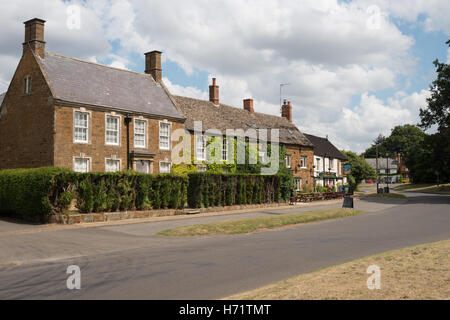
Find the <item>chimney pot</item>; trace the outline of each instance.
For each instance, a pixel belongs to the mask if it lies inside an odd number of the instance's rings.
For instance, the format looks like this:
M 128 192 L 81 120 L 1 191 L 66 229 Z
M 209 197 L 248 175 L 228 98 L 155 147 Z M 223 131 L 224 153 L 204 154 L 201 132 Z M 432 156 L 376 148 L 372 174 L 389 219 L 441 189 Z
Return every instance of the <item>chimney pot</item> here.
M 161 57 L 162 53 L 163 52 L 154 50 L 154 51 L 149 52 L 145 53 L 145 73 L 150 74 L 157 83 L 160 83 L 162 80 L 162 76 Z
M 219 86 L 216 85 L 216 78 L 213 78 L 212 81 L 212 85 L 209 86 L 209 101 L 213 103 L 214 105 L 218 106 L 219 104 Z
M 35 18 L 24 22 L 25 26 L 25 40 L 23 44 L 23 49 L 24 51 L 31 47 L 33 52 L 43 58 L 45 57 L 45 46 L 46 42 L 44 40 L 44 34 L 45 20 Z
M 243 99 L 244 109 L 246 110 L 251 114 L 255 113 L 254 112 L 253 103 L 253 99 L 245 99 L 244 101 Z
M 286 100 L 284 100 L 284 104 L 283 104 L 281 112 L 281 116 L 285 118 L 291 122 L 292 122 L 292 106 L 290 102 L 286 102 Z

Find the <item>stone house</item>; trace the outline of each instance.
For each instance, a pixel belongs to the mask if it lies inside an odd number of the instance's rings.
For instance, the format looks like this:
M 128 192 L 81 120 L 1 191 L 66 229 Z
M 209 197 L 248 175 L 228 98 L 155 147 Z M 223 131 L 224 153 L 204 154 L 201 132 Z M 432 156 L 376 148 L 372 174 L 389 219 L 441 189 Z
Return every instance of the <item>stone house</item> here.
M 156 51 L 145 53 L 146 69 L 144 74 L 115 68 L 52 53 L 45 50 L 44 31 L 45 20 L 33 19 L 25 22 L 25 40 L 23 44 L 23 53 L 7 92 L 1 96 L 3 100 L 0 104 L 0 169 L 54 166 L 69 168 L 79 172 L 96 171 L 117 171 L 129 168 L 148 173 L 171 172 L 171 133 L 178 128 L 184 128 L 184 117 L 175 106 L 170 95 L 161 80 L 161 52 Z
M 194 159 L 201 160 L 207 160 L 208 156 L 206 152 L 205 133 L 209 130 L 214 129 L 218 130 L 223 150 L 221 157 L 225 164 L 230 155 L 226 134 L 227 129 L 237 130 L 241 129 L 245 135 L 243 138 L 249 141 L 249 136 L 245 134 L 260 129 L 267 129 L 268 133 L 265 141 L 272 142 L 272 137 L 269 129 L 279 129 L 279 144 L 286 148 L 286 167 L 291 169 L 297 191 L 304 187 L 312 189 L 313 179 L 313 145 L 300 131 L 292 121 L 292 105 L 285 101 L 282 107 L 281 117 L 255 112 L 253 99 L 243 99 L 243 108 L 238 108 L 220 103 L 219 96 L 219 88 L 215 78 L 209 88 L 209 101 L 177 96 L 173 96 L 176 105 L 186 118 L 185 127 L 190 134 L 192 145 L 192 154 Z M 263 164 L 267 156 L 266 151 L 261 148 L 261 141 L 258 135 L 255 145 L 258 151 L 257 155 Z M 195 122 L 202 124 L 201 130 L 203 134 L 199 134 L 195 137 Z M 199 161 L 197 167 L 200 172 L 206 170 L 207 166 Z
M 304 134 L 314 146 L 314 176 L 315 186 L 321 185 L 322 186 L 332 184 L 333 186 L 337 186 L 337 184 L 347 184 L 347 178 L 344 173 L 344 163 L 348 160 L 328 139 L 328 137 L 324 138 L 308 134 Z
M 0 95 L 0 169 L 54 166 L 72 169 L 79 172 L 98 171 L 120 171 L 128 168 L 147 173 L 171 172 L 173 151 L 178 144 L 175 132 L 193 133 L 195 120 L 202 121 L 203 129 L 241 129 L 245 131 L 261 129 L 279 129 L 279 141 L 286 149 L 286 166 L 292 170 L 297 188 L 313 186 L 313 145 L 292 122 L 292 105 L 285 101 L 279 117 L 255 112 L 252 99 L 245 99 L 243 109 L 219 103 L 219 88 L 214 81 L 210 88 L 210 101 L 205 101 L 171 95 L 162 82 L 161 52 L 153 51 L 145 54 L 145 72 L 141 73 L 115 68 L 46 51 L 44 32 L 45 20 L 33 19 L 25 22 L 25 37 L 22 56 L 6 93 Z M 191 136 L 193 151 L 197 158 L 203 158 L 204 146 Z M 259 159 L 267 157 L 260 147 L 262 143 L 258 140 Z M 200 171 L 206 167 L 199 164 Z M 271 142 L 271 136 L 266 139 Z

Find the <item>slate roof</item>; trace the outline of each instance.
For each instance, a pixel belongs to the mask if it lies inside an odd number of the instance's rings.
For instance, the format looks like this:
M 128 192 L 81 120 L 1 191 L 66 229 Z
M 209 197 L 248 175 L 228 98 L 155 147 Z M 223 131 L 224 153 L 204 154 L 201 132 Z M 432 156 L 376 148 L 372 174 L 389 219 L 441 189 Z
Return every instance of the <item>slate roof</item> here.
M 314 146 L 314 154 L 320 156 L 324 156 L 337 159 L 346 160 L 348 159 L 326 138 L 324 138 L 308 134 L 305 134 L 306 138 L 311 141 L 311 142 Z
M 396 159 L 390 158 L 388 158 L 388 165 L 386 162 L 387 159 L 385 158 L 378 158 L 378 169 L 386 169 L 387 165 L 388 167 L 388 169 L 397 169 L 397 163 Z M 373 168 L 376 169 L 376 158 L 365 158 L 366 162 Z
M 279 141 L 282 143 L 313 147 L 309 140 L 300 132 L 296 126 L 285 118 L 256 112 L 252 114 L 242 108 L 238 108 L 222 104 L 215 106 L 212 102 L 196 99 L 178 96 L 172 96 L 177 106 L 186 118 L 185 127 L 187 130 L 194 131 L 194 121 L 202 121 L 202 127 L 203 131 L 210 129 L 220 129 L 224 135 L 226 129 L 242 129 L 245 131 L 249 129 L 279 129 Z M 268 139 L 270 142 L 270 132 L 268 132 Z
M 151 75 L 142 73 L 119 69 L 52 53 L 47 51 L 44 58 L 35 56 L 41 67 L 52 91 L 54 98 L 70 102 L 110 108 L 120 110 L 153 115 L 178 119 L 185 119 L 176 108 L 163 87 L 155 82 Z

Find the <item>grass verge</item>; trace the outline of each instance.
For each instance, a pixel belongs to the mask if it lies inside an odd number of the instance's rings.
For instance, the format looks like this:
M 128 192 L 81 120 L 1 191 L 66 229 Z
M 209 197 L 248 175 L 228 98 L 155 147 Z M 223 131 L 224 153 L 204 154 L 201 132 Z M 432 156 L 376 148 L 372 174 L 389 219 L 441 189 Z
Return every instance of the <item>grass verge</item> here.
M 225 298 L 238 300 L 251 299 L 271 299 L 275 300 L 292 299 L 312 299 L 316 300 L 329 299 L 347 300 L 352 299 L 419 299 L 423 300 L 436 299 L 450 299 L 450 240 L 430 243 L 387 252 L 316 271 L 285 280 L 254 290 L 242 293 Z M 369 276 L 366 271 L 369 266 L 375 264 L 381 268 L 381 288 L 377 290 L 369 290 L 366 283 Z
M 450 195 L 450 183 L 446 184 L 440 184 L 439 187 L 435 184 L 404 184 L 394 187 L 395 190 L 406 191 L 419 192 L 428 193 L 441 194 L 445 194 Z
M 171 236 L 188 236 L 211 235 L 224 235 L 248 233 L 269 229 L 277 228 L 290 225 L 294 225 L 323 220 L 333 219 L 347 217 L 357 215 L 364 212 L 360 210 L 342 209 L 332 209 L 328 210 L 320 210 L 289 214 L 284 214 L 275 216 L 252 218 L 231 220 L 227 221 L 193 225 L 189 226 L 184 226 L 165 230 L 158 233 L 156 235 Z
M 366 196 L 369 196 L 367 197 L 380 198 L 395 198 L 399 199 L 408 198 L 405 195 L 396 193 L 385 193 L 381 194 L 373 193 Z

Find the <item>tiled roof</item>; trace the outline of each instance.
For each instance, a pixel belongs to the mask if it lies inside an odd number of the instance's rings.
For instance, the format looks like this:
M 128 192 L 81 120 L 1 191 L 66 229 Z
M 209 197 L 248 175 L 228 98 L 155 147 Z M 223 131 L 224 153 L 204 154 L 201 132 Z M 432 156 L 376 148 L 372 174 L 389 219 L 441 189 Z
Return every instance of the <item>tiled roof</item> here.
M 386 168 L 388 165 L 388 169 L 397 169 L 397 164 L 399 163 L 395 160 L 397 159 L 387 158 L 389 159 L 383 158 L 378 158 L 378 169 L 386 169 Z M 376 169 L 376 158 L 365 158 L 366 162 L 373 168 Z
M 6 92 L 1 94 L 0 95 L 0 108 L 1 110 L 1 106 L 6 94 Z
M 314 145 L 314 154 L 320 156 L 324 156 L 337 159 L 346 160 L 348 159 L 326 138 L 318 137 L 313 135 L 307 134 L 305 134 L 306 138 Z
M 51 88 L 54 98 L 75 103 L 106 107 L 121 110 L 178 119 L 184 118 L 177 110 L 163 87 L 154 81 L 151 75 L 124 70 L 89 62 L 52 53 L 47 51 L 44 58 L 36 57 Z
M 279 129 L 279 140 L 281 143 L 307 146 L 312 146 L 309 140 L 300 132 L 296 126 L 285 118 L 260 113 L 256 113 L 251 114 L 246 110 L 222 104 L 215 106 L 212 102 L 179 96 L 173 96 L 175 103 L 186 118 L 185 126 L 187 130 L 194 131 L 194 121 L 202 121 L 202 127 L 203 131 L 210 129 L 219 129 L 224 135 L 226 129 L 242 129 L 245 131 L 249 129 Z M 270 132 L 268 132 L 268 137 L 270 141 Z

